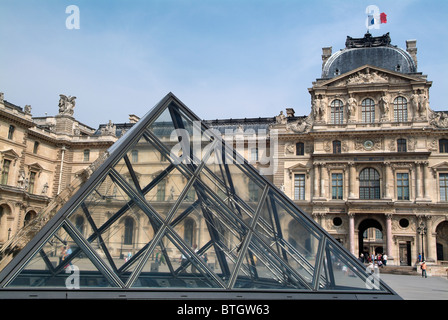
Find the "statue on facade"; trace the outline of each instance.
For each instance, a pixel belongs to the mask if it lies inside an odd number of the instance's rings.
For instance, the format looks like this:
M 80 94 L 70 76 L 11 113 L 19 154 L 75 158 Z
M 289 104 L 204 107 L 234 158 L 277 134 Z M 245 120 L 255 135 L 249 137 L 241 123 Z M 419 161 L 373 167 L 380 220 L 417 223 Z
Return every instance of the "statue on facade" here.
M 325 113 L 325 99 L 320 96 L 318 97 L 316 97 L 313 101 L 313 115 L 315 120 L 318 121 L 322 121 L 323 118 Z
M 31 105 L 25 105 L 24 110 L 25 114 L 31 114 Z
M 104 127 L 101 130 L 102 135 L 110 135 L 115 136 L 116 128 L 117 127 L 113 124 L 111 120 L 109 120 L 108 124 Z
M 357 100 L 352 96 L 354 95 L 350 95 L 350 97 L 347 102 L 347 110 L 348 118 L 350 119 L 355 116 L 356 112 L 356 111 L 358 104 Z
M 276 123 L 279 124 L 286 124 L 287 122 L 286 116 L 283 113 L 283 111 L 280 111 L 280 114 L 274 118 L 276 118 Z
M 72 96 L 66 96 L 62 94 L 60 94 L 59 107 L 59 114 L 67 114 L 71 116 L 72 116 L 74 112 L 75 102 L 76 97 Z
M 44 195 L 46 195 L 49 187 L 48 183 L 46 182 L 43 187 L 41 194 Z
M 380 99 L 379 102 L 379 106 L 381 113 L 381 121 L 386 121 L 388 120 L 389 106 L 389 100 L 386 94 L 383 94 Z

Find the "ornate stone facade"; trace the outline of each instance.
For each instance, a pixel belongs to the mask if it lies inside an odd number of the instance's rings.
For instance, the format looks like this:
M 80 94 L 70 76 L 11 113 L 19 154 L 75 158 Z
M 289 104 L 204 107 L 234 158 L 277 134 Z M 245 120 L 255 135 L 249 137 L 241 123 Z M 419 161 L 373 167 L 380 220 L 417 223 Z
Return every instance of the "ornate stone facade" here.
M 420 252 L 428 262 L 441 264 L 448 259 L 448 112 L 432 111 L 428 97 L 432 83 L 417 68 L 415 41 L 407 41 L 408 52 L 391 45 L 389 35 L 380 38 L 349 39 L 346 48 L 332 55 L 331 48 L 323 48 L 322 77 L 313 82 L 308 90 L 311 96 L 310 113 L 306 116 L 295 116 L 293 108 L 269 118 L 205 120 L 207 125 L 223 132 L 227 129 L 242 135 L 261 129 L 267 131 L 267 137 L 276 130 L 278 141 L 275 156 L 278 162 L 277 170 L 267 177 L 354 254 L 381 252 L 389 255 L 389 265 L 414 265 Z M 56 116 L 32 117 L 30 105 L 23 109 L 4 100 L 4 95 L 0 93 L 0 158 L 1 164 L 0 203 L 0 245 L 19 231 L 29 219 L 38 214 L 91 163 L 137 121 L 138 117 L 131 115 L 128 123 L 119 124 L 107 123 L 94 130 L 74 119 L 75 98 L 60 95 L 59 112 Z M 358 55 L 371 58 L 358 65 L 349 59 Z M 191 228 L 189 238 L 196 239 L 197 229 Z M 396 59 L 383 62 L 385 54 Z M 257 153 L 255 166 L 262 169 Z M 249 153 L 243 155 L 249 159 L 255 155 Z M 167 200 L 171 193 L 168 188 L 166 194 Z

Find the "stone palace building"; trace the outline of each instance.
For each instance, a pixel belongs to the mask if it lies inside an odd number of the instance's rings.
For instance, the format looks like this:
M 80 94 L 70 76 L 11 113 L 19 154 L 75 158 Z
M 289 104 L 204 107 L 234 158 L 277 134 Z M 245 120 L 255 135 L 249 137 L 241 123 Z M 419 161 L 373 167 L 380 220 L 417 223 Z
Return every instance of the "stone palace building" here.
M 321 76 L 313 82 L 310 89 L 310 114 L 296 116 L 293 108 L 288 108 L 276 116 L 265 118 L 204 120 L 207 125 L 220 131 L 231 130 L 245 132 L 264 130 L 271 134 L 275 131 L 277 138 L 275 154 L 278 169 L 267 177 L 357 257 L 361 254 L 387 253 L 391 265 L 414 265 L 421 253 L 430 264 L 442 265 L 448 258 L 448 113 L 432 110 L 429 104 L 429 93 L 432 83 L 417 68 L 417 49 L 415 40 L 407 41 L 405 50 L 391 44 L 389 33 L 377 38 L 368 33 L 362 38 L 347 37 L 344 49 L 332 53 L 332 48 L 323 48 Z M 0 246 L 6 242 L 42 211 L 78 176 L 140 119 L 131 114 L 128 122 L 119 124 L 101 124 L 96 130 L 78 121 L 74 118 L 75 97 L 60 95 L 58 115 L 33 118 L 30 106 L 21 107 L 9 102 L 0 94 Z M 138 231 L 132 219 L 126 219 L 116 237 L 117 248 L 132 250 L 129 246 Z M 256 146 L 246 149 L 244 156 L 261 170 L 263 166 Z M 197 239 L 199 227 L 192 220 L 183 229 L 184 239 Z M 175 195 L 170 186 L 162 185 L 153 196 L 163 202 Z M 149 160 L 137 150 L 130 155 L 130 161 L 137 164 Z M 85 221 L 75 221 L 76 226 L 82 231 Z M 288 233 L 300 232 L 291 224 Z M 156 159 L 160 164 L 165 159 Z

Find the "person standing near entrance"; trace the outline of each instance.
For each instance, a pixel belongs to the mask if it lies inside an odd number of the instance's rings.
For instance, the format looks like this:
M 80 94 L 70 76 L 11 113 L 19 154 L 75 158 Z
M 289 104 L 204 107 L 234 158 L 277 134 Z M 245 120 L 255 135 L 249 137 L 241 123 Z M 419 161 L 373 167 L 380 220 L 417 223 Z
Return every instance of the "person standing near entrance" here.
M 425 261 L 423 261 L 421 265 L 422 274 L 422 278 L 423 277 L 427 278 L 427 273 L 426 271 L 427 267 Z
M 383 254 L 382 258 L 383 260 L 383 265 L 386 266 L 387 264 L 387 254 Z

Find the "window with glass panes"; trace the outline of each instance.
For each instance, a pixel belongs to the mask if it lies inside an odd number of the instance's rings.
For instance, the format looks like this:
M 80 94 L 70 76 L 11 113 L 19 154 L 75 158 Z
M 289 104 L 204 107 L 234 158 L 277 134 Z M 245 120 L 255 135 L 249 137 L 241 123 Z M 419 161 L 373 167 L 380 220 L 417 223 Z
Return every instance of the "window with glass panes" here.
M 1 184 L 6 185 L 7 185 L 8 181 L 8 179 L 10 168 L 11 161 L 5 159 L 3 162 L 3 166 L 1 176 Z
M 448 153 L 448 139 L 440 139 L 439 142 L 439 152 L 442 153 Z
M 407 99 L 401 96 L 394 99 L 394 121 L 397 122 L 404 122 L 408 121 L 407 104 Z
M 409 174 L 407 173 L 397 173 L 397 199 L 400 200 L 409 200 Z
M 400 152 L 406 152 L 407 150 L 407 144 L 406 139 L 397 139 L 397 151 Z
M 342 173 L 332 173 L 332 199 L 342 199 L 343 197 L 343 178 Z
M 332 101 L 330 106 L 331 112 L 331 123 L 334 124 L 343 124 L 343 103 L 341 100 L 337 99 Z
M 366 168 L 361 171 L 359 178 L 359 184 L 360 182 L 359 191 L 359 195 L 360 199 L 380 199 L 380 177 L 378 171 L 373 168 Z
M 305 200 L 305 174 L 295 174 L 294 177 L 294 200 Z
M 362 100 L 361 112 L 362 114 L 362 122 L 367 123 L 373 123 L 375 119 L 375 104 L 373 100 L 369 98 Z
M 439 176 L 439 183 L 440 201 L 446 202 L 447 200 L 448 202 L 448 173 L 440 173 Z

